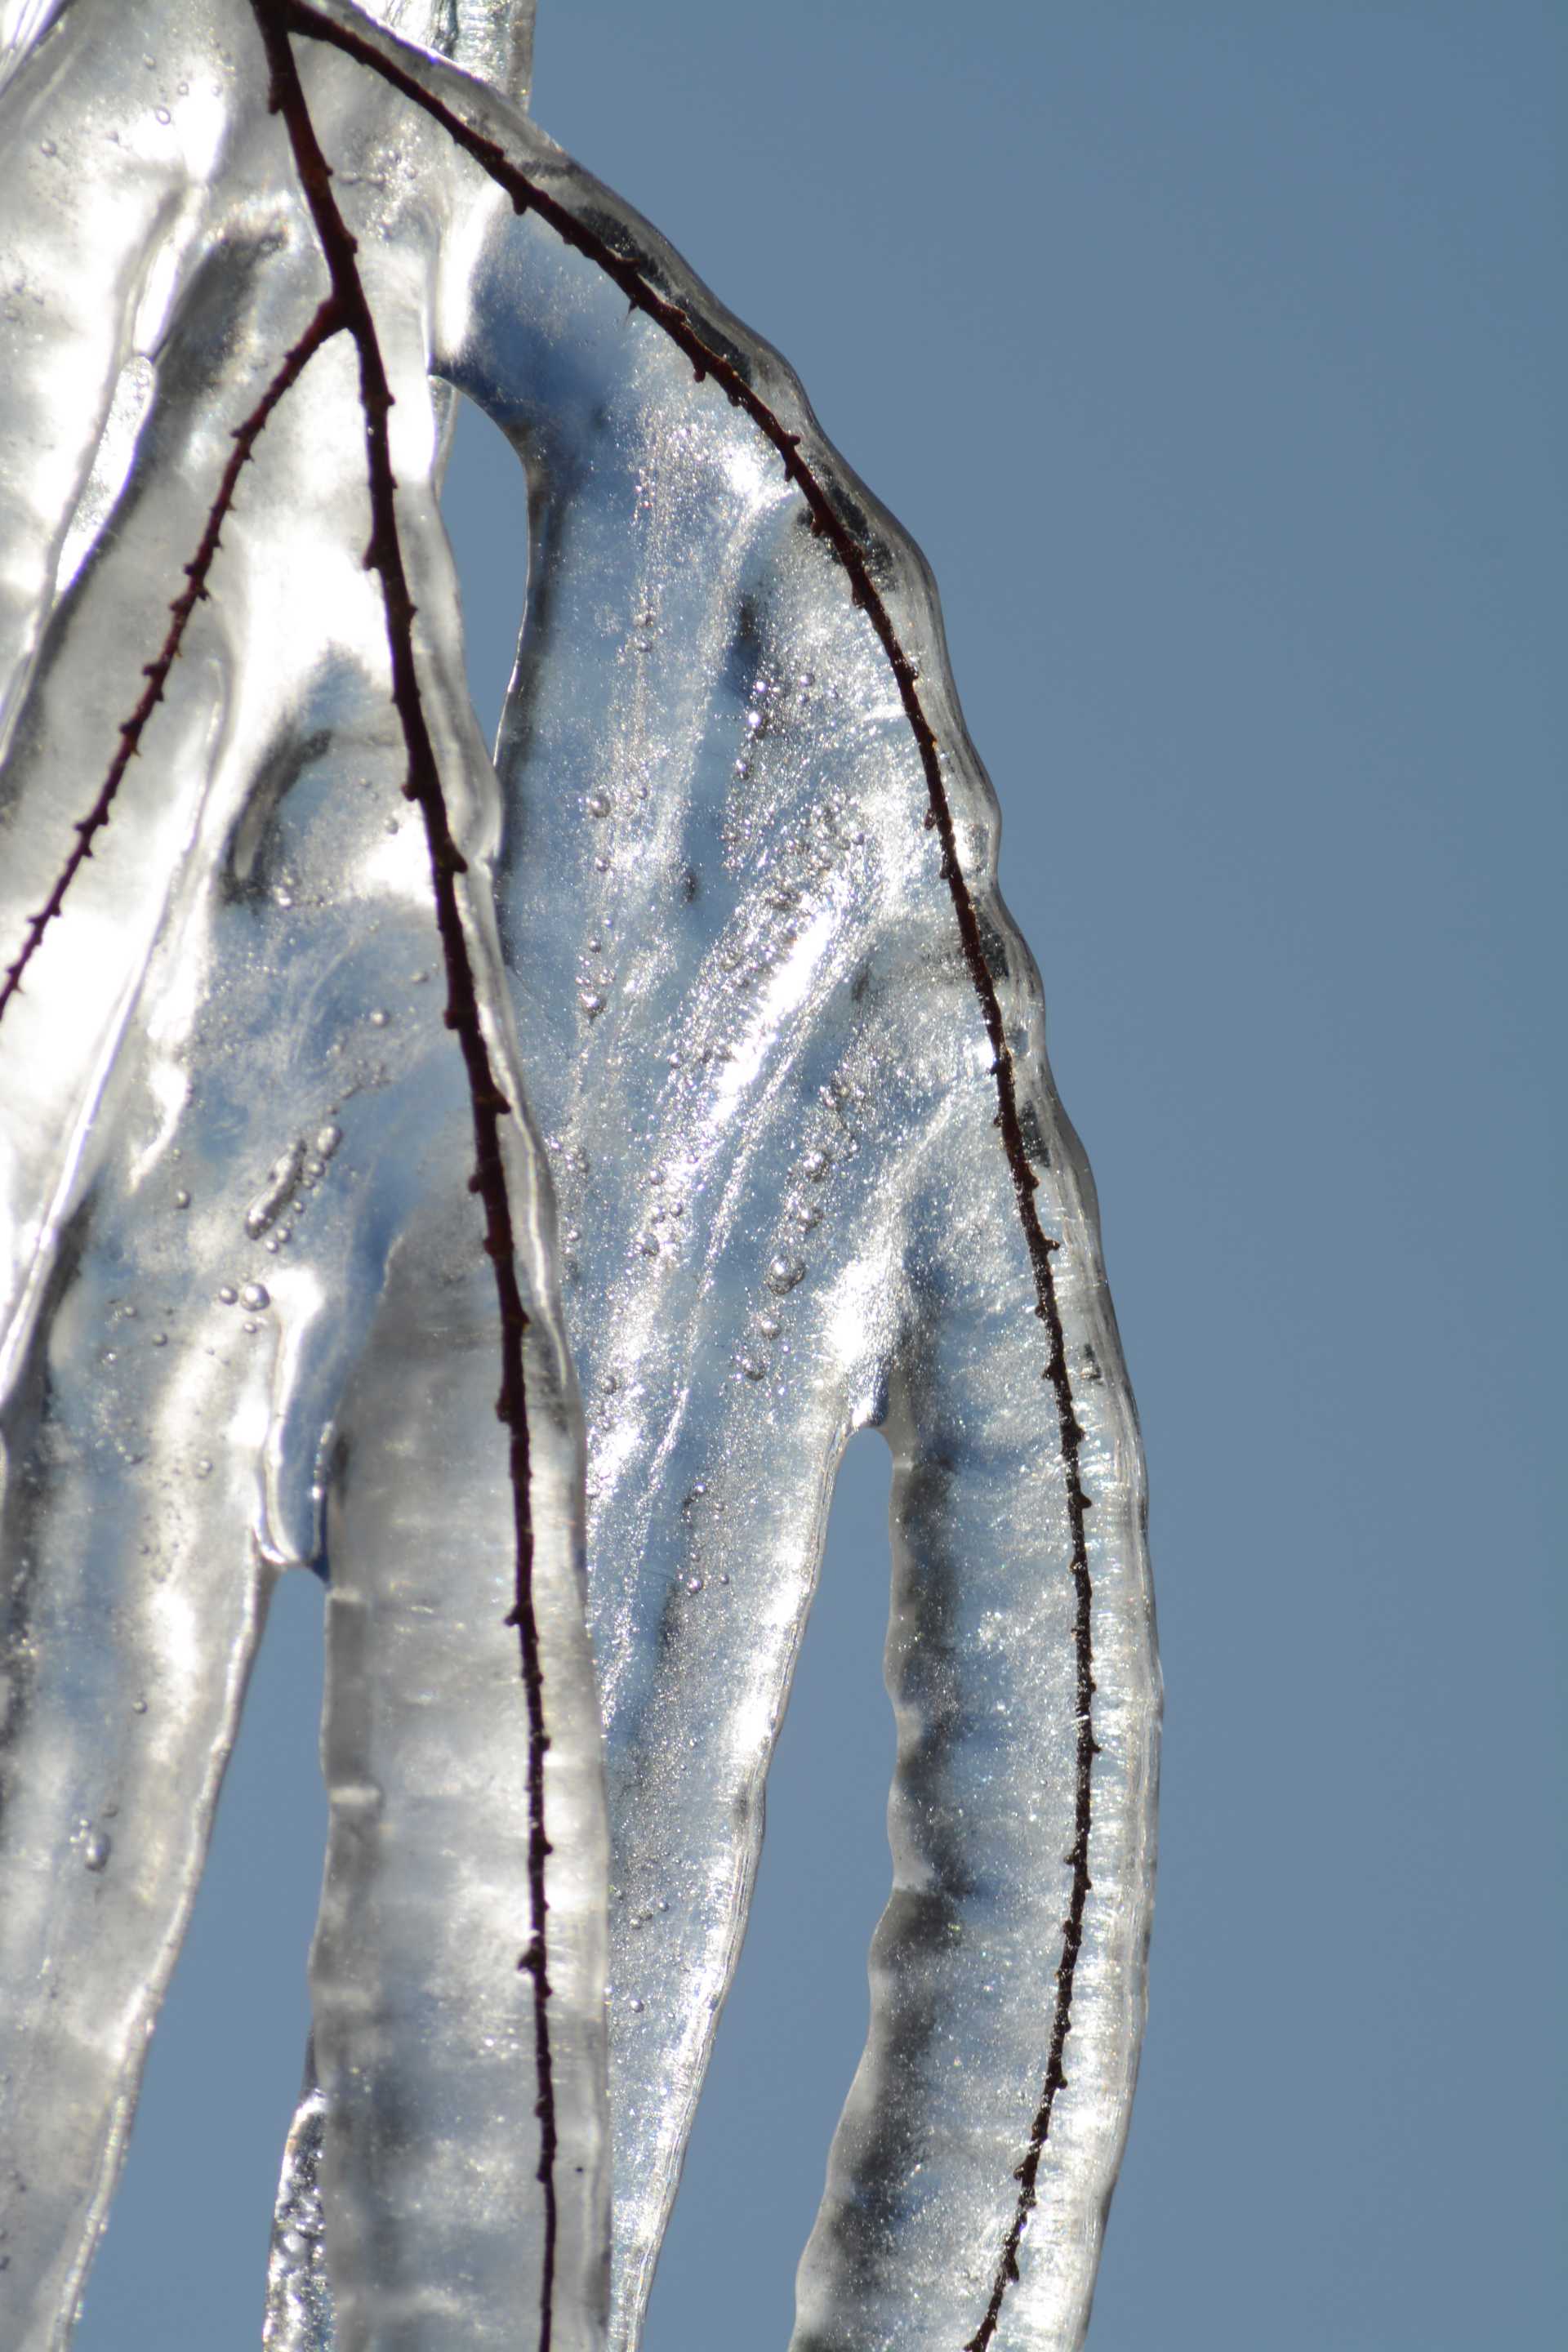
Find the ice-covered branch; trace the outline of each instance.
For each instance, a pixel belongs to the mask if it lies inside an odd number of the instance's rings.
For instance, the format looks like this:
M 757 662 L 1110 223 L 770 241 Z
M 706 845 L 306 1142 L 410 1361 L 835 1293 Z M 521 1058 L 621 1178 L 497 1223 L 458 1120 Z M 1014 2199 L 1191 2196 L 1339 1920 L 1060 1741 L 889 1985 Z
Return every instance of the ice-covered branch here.
M 270 2343 L 510 2342 L 525 2303 L 585 2348 L 605 2320 L 602 1954 L 608 1933 L 616 2344 L 634 2341 L 755 1871 L 763 1784 L 847 1434 L 873 1423 L 894 1447 L 892 1896 L 873 1948 L 873 2019 L 801 2278 L 799 2349 L 1077 2345 L 1135 2072 L 1149 1909 L 1157 1696 L 1137 1433 L 1100 1265 L 1091 1183 L 1046 1066 L 1038 979 L 995 888 L 996 810 L 950 680 L 933 588 L 916 550 L 824 439 L 796 382 L 641 221 L 489 89 L 336 0 L 213 0 L 224 35 L 147 5 L 148 54 L 184 50 L 125 118 L 120 146 L 189 185 L 150 407 L 121 501 L 37 650 L 9 767 L 16 908 L 37 908 L 60 801 L 122 691 L 123 620 L 211 508 L 214 386 L 270 378 L 327 289 L 350 327 L 277 408 L 157 719 L 162 791 L 146 792 L 146 750 L 5 1022 L 28 1139 L 16 1163 L 9 1441 L 41 1533 L 16 1521 L 9 1555 L 59 1612 L 16 1720 L 18 1785 L 45 1787 L 44 1748 L 80 1749 L 17 1854 L 57 1854 L 81 1790 L 134 1782 L 69 1696 L 87 1627 L 61 1546 L 151 1524 L 194 1631 L 180 1670 L 187 1711 L 228 1660 L 220 1759 L 258 1613 L 230 1626 L 185 1562 L 183 1477 L 218 1480 L 203 1559 L 244 1531 L 259 1595 L 278 1563 L 323 1559 L 331 1587 L 326 1748 L 334 1823 L 312 1972 L 320 2075 L 293 2140 L 284 2202 L 316 2252 L 275 2252 Z M 433 496 L 440 439 L 432 373 L 488 412 L 529 475 L 526 621 L 492 771 L 464 699 L 454 582 Z M 541 1674 L 510 1719 L 493 1636 L 518 1596 L 517 1459 L 485 1435 L 484 1366 L 513 1339 L 529 1387 Z M 30 2255 L 45 2315 L 84 2260 L 118 2151 L 134 2042 L 104 2045 L 75 2187 Z M 54 141 L 85 112 L 100 0 L 74 0 L 51 68 L 5 92 L 25 136 Z M 154 1945 L 100 1937 L 91 1980 L 132 2018 L 152 2013 L 188 1897 L 194 1856 L 147 1912 Z M 550 2083 L 515 2001 L 518 1944 L 540 1959 L 548 1906 L 555 2160 L 529 2127 Z M 133 1625 L 154 1576 L 113 1537 L 98 1609 Z M 166 1630 L 107 1645 L 106 1688 L 168 1666 Z M 104 1346 L 105 1321 L 159 1296 L 158 1356 Z M 517 1313 L 485 1294 L 499 1202 L 510 1216 Z M 137 1423 L 150 1438 L 113 1471 L 82 1433 Z M 211 1761 L 180 1811 L 197 1848 L 215 1782 Z M 458 1039 L 427 1007 L 432 953 L 459 1014 Z M 273 120 L 250 8 L 265 28 L 289 141 Z M 425 778 L 423 859 L 395 814 Z M 157 274 L 159 215 L 120 270 Z M 607 1881 L 597 1784 L 600 1717 L 610 1787 Z M 578 1580 L 586 1444 L 587 1627 Z M 72 988 L 89 942 L 103 980 Z

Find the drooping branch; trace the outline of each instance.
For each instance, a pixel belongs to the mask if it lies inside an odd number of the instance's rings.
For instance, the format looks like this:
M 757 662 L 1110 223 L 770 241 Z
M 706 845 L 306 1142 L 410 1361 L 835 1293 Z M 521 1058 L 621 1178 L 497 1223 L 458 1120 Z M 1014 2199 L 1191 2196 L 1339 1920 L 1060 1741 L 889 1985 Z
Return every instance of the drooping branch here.
M 963 952 L 989 1044 L 998 1106 L 995 1118 L 1019 1214 L 1048 1354 L 1041 1376 L 1049 1383 L 1056 1409 L 1070 1534 L 1077 1724 L 1074 1840 L 1065 1860 L 1071 1873 L 1042 2090 L 1016 2179 L 1018 2194 L 984 2314 L 963 2352 L 988 2352 L 1007 2288 L 1018 2278 L 1017 2252 L 1037 2194 L 1037 2180 L 1058 2095 L 1066 2085 L 1064 2058 L 1090 1879 L 1089 1857 L 1095 1755 L 1092 1600 L 1085 1517 L 1093 1499 L 1084 1492 L 1080 1463 L 1083 1432 L 1077 1419 L 1052 1258 L 1061 1243 L 1045 1234 L 1034 1199 L 1039 1183 L 1030 1164 L 1019 1112 L 1017 1080 L 996 986 L 985 955 L 978 912 L 959 857 L 955 823 L 942 772 L 941 750 L 919 690 L 918 677 L 861 548 L 791 431 L 731 358 L 706 340 L 689 313 L 650 284 L 637 263 L 616 250 L 510 157 L 497 141 L 474 127 L 372 38 L 320 13 L 305 0 L 275 0 L 291 32 L 331 45 L 377 74 L 441 127 L 505 191 L 519 214 L 530 210 L 615 283 L 631 307 L 657 324 L 690 362 L 698 382 L 709 377 L 770 442 L 807 507 L 813 531 L 833 550 L 883 649 L 919 752 L 927 791 L 926 826 L 937 835 L 941 874 L 949 889 Z
M 728 355 L 707 340 L 690 315 L 526 172 L 374 41 L 297 0 L 251 0 L 272 68 L 274 105 L 283 114 L 333 289 L 242 427 L 161 653 L 106 781 L 46 907 L 30 920 L 23 948 L 0 985 L 1 1013 L 103 824 L 200 599 L 240 471 L 272 410 L 321 343 L 346 326 L 358 353 L 372 519 L 367 563 L 381 578 L 396 709 L 409 763 L 405 793 L 418 805 L 426 828 L 448 991 L 447 1020 L 463 1049 L 473 1109 L 477 1175 L 501 1314 L 503 1370 L 498 1412 L 509 1431 L 517 1549 L 515 1607 L 531 1727 L 530 1878 L 536 1932 L 521 1964 L 533 1979 L 546 2232 L 541 2342 L 549 2347 L 555 2234 L 553 2105 L 545 1957 L 542 1678 L 532 1600 L 527 1421 L 521 1352 L 527 1320 L 519 1293 L 499 1121 L 510 1108 L 491 1070 L 455 883 L 465 864 L 453 840 L 415 667 L 412 603 L 398 531 L 386 419 L 393 399 L 350 233 L 336 203 L 289 45 L 289 32 L 330 43 L 379 76 L 437 122 L 505 191 L 519 212 L 530 209 L 613 282 L 768 439 L 883 647 L 922 763 L 928 806 L 964 957 L 992 1053 L 998 1128 L 1027 1250 L 1057 1415 L 1070 1531 L 1078 1734 L 1070 1894 L 1058 1969 L 1043 2089 L 1016 2177 L 1019 2192 L 984 2315 L 965 2352 L 987 2352 L 1016 2263 L 1058 2091 L 1065 2086 L 1064 2057 L 1087 1900 L 1093 1756 L 1092 1602 L 1077 1420 L 1051 1258 L 1059 1244 L 1042 1231 L 1018 1108 L 1016 1076 L 975 904 L 961 865 L 939 750 L 910 660 L 864 551 L 790 429 Z
M 52 920 L 60 915 L 72 882 L 92 853 L 93 841 L 108 822 L 132 759 L 139 754 L 142 734 L 163 693 L 195 605 L 208 595 L 206 583 L 242 472 L 274 410 L 299 379 L 311 358 L 345 323 L 335 295 L 328 295 L 278 369 L 258 402 L 233 434 L 234 447 L 227 460 L 195 556 L 184 567 L 187 585 L 170 605 L 171 623 L 158 655 L 142 671 L 147 682 L 132 713 L 120 730 L 120 742 L 98 795 L 86 816 L 75 824 L 77 838 L 43 907 L 27 920 L 23 944 L 0 980 L 0 1018 L 21 986 L 23 978 Z
M 393 399 L 374 320 L 357 262 L 357 247 L 332 192 L 331 168 L 321 147 L 289 40 L 289 12 L 276 0 L 251 0 L 271 76 L 270 107 L 281 116 L 339 308 L 357 353 L 372 530 L 364 559 L 381 583 L 392 675 L 392 693 L 408 762 L 404 794 L 417 806 L 425 827 L 447 990 L 445 1017 L 463 1053 L 472 1111 L 477 1170 L 469 1183 L 481 1202 L 500 1319 L 502 1377 L 496 1412 L 508 1433 L 515 1541 L 515 1597 L 507 1622 L 518 1631 L 529 1727 L 529 1878 L 533 1932 L 519 1965 L 531 1979 L 541 2150 L 538 2169 L 544 2210 L 538 2352 L 551 2352 L 558 2222 L 555 2170 L 557 2135 L 548 2003 L 546 1859 L 543 1773 L 546 1749 L 542 1667 L 534 1596 L 529 1428 L 524 1381 L 523 1342 L 528 1325 L 517 1274 L 515 1238 L 500 1124 L 513 1109 L 496 1076 L 483 1031 L 477 984 L 456 887 L 467 866 L 452 836 L 435 749 L 425 715 L 415 656 L 413 601 L 402 549 L 387 425 Z

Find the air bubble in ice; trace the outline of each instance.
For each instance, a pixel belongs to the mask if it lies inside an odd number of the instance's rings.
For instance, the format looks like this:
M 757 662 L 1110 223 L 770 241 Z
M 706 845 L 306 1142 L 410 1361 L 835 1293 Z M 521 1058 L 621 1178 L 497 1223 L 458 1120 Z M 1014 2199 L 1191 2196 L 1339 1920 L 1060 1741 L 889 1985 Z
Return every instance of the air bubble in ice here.
M 84 1840 L 82 1851 L 85 1867 L 90 1872 L 100 1873 L 106 1868 L 112 1851 L 112 1841 L 109 1833 L 100 1829 L 94 1829 Z
M 768 1286 L 775 1294 L 783 1296 L 799 1283 L 805 1273 L 805 1265 L 800 1260 L 787 1257 L 781 1255 L 771 1261 L 766 1276 Z
M 270 1295 L 265 1286 L 257 1282 L 249 1282 L 243 1286 L 238 1294 L 239 1303 L 250 1312 L 261 1312 L 270 1305 Z

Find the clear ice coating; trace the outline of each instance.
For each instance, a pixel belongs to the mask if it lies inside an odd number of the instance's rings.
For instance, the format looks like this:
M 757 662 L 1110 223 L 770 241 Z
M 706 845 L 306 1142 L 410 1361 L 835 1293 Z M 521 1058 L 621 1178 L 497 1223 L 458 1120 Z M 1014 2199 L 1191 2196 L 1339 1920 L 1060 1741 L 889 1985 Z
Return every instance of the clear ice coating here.
M 763 1795 L 839 1460 L 855 1429 L 879 1427 L 895 1454 L 889 1679 L 900 1729 L 870 2030 L 802 2268 L 795 2343 L 815 2352 L 1053 2351 L 1081 2342 L 1144 2008 L 1158 1690 L 1137 1431 L 1100 1260 L 1092 1187 L 1045 1060 L 1039 981 L 995 887 L 996 810 L 949 679 L 933 586 L 915 549 L 824 440 L 776 354 L 726 313 L 636 215 L 527 123 L 528 11 L 387 5 L 384 28 L 335 0 L 360 55 L 293 42 L 395 391 L 397 521 L 416 589 L 419 689 L 467 862 L 460 908 L 505 1120 L 527 1352 L 538 1590 L 558 2211 L 552 2339 L 563 2347 L 636 2336 L 748 1903 Z M 66 2342 L 121 2158 L 147 2037 L 183 1932 L 268 1591 L 295 1564 L 328 1576 L 329 1863 L 312 1958 L 313 2058 L 284 2156 L 265 2339 L 290 2352 L 529 2343 L 546 2263 L 529 1978 L 529 1763 L 493 1293 L 469 1188 L 469 1105 L 374 576 L 354 350 L 340 332 L 310 357 L 256 439 L 140 752 L 0 1021 L 5 1653 L 0 1966 L 0 2312 L 27 2350 Z M 47 900 L 169 629 L 233 436 L 329 290 L 282 124 L 270 111 L 258 20 L 280 0 L 14 0 L 0 13 L 0 957 Z M 435 498 L 454 385 L 506 432 L 528 471 L 526 617 L 493 764 L 470 714 L 451 561 Z M 416 99 L 425 92 L 492 147 L 542 200 L 507 187 Z M 951 856 L 911 719 L 916 694 L 934 751 Z

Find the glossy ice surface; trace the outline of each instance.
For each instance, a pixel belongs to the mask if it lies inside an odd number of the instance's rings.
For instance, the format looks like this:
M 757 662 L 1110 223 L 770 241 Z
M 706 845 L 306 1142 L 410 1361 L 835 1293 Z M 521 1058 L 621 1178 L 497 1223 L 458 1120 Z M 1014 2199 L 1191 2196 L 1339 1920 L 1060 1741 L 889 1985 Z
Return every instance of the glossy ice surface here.
M 397 58 L 649 283 L 761 394 L 864 558 L 915 671 L 998 1004 L 1050 1259 L 1088 1517 L 1095 1738 L 1081 1948 L 1057 2097 L 1015 2279 L 1005 2257 L 1056 2024 L 1080 1801 L 1071 1478 L 996 1075 L 888 652 L 753 420 L 605 276 L 362 62 L 295 44 L 397 404 L 398 524 L 416 583 L 418 673 L 455 830 L 468 861 L 462 917 L 510 1120 L 507 1173 L 520 1239 L 550 1741 L 549 2006 L 562 2147 L 554 2341 L 634 2341 L 716 2020 L 744 1927 L 763 1784 L 813 1585 L 835 1467 L 857 1427 L 880 1426 L 896 1455 L 889 1683 L 900 1722 L 870 2035 L 802 2273 L 796 2343 L 957 2348 L 990 2326 L 1005 2347 L 1081 2340 L 1144 2004 L 1158 1697 L 1131 1402 L 1099 1262 L 1092 1185 L 1051 1087 L 1035 970 L 994 883 L 997 814 L 947 674 L 934 593 L 916 551 L 823 441 L 797 385 L 641 222 L 562 156 L 510 103 L 526 88 L 527 22 L 497 8 L 382 12 L 446 46 L 489 90 L 378 34 Z M 527 1978 L 526 1748 L 505 1457 L 491 1408 L 500 1362 L 441 961 L 374 580 L 352 349 L 339 335 L 279 404 L 243 477 L 214 568 L 140 758 L 2 1023 L 7 1726 L 0 2029 L 8 2340 L 61 2344 L 123 2147 L 144 2043 L 188 1909 L 270 1582 L 285 1566 L 323 1565 L 331 1589 L 324 1756 L 332 1799 L 322 1916 L 311 1958 L 319 2088 L 309 2084 L 284 2167 L 268 2340 L 276 2347 L 531 2343 L 542 2228 Z M 209 511 L 234 429 L 327 290 L 244 0 L 75 0 L 14 67 L 0 130 L 14 163 L 0 231 L 0 904 L 8 959 L 91 803 Z M 434 373 L 502 426 L 529 472 L 528 611 L 493 766 L 469 714 L 457 601 L 435 495 L 442 436 Z

